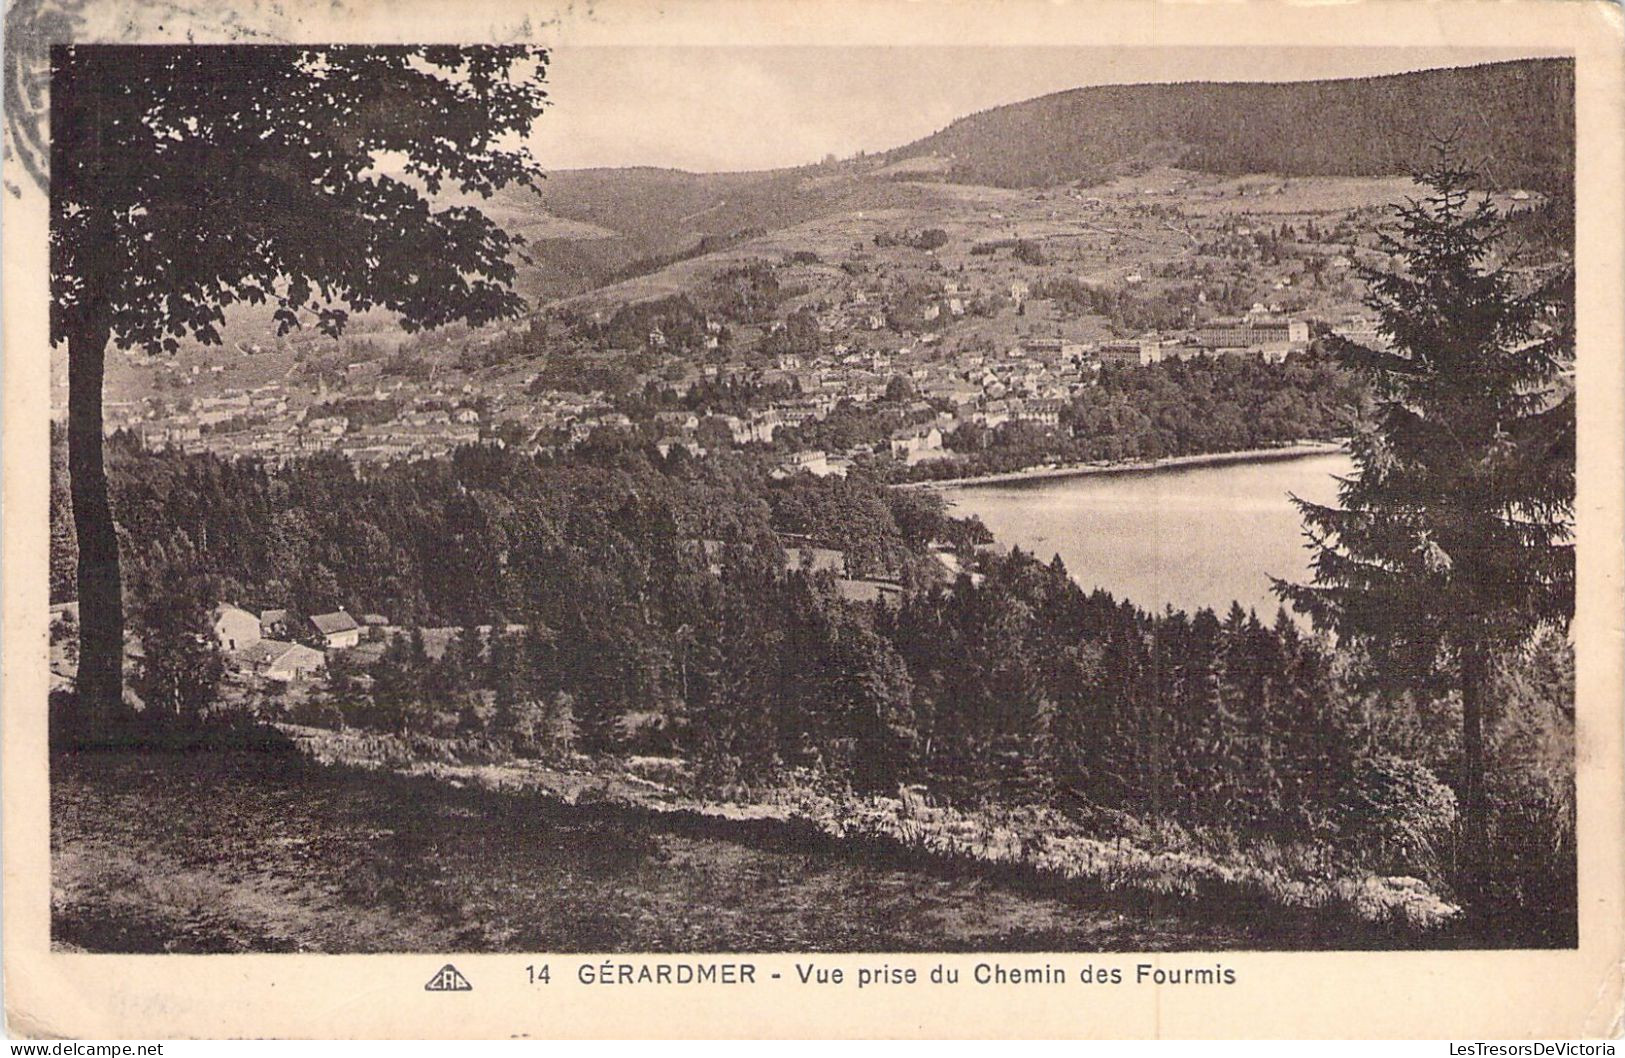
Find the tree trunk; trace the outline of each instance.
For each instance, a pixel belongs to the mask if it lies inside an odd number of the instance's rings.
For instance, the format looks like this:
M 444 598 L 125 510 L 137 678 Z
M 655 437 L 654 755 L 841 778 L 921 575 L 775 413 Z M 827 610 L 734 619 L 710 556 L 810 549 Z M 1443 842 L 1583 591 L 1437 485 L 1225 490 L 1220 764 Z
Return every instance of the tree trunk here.
M 1487 866 L 1487 807 L 1484 788 L 1485 768 L 1485 751 L 1483 723 L 1483 700 L 1487 666 L 1484 650 L 1475 643 L 1463 648 L 1460 665 L 1463 737 L 1462 810 L 1460 820 L 1463 835 L 1461 873 L 1470 900 L 1481 906 L 1485 891 L 1485 873 Z
M 76 683 L 75 738 L 91 742 L 116 741 L 126 714 L 123 698 L 123 614 L 118 542 L 111 509 L 103 457 L 102 395 L 105 351 L 110 332 L 106 322 L 89 321 L 73 328 L 68 337 L 69 373 L 68 460 L 72 508 L 78 551 L 77 579 L 80 645 Z

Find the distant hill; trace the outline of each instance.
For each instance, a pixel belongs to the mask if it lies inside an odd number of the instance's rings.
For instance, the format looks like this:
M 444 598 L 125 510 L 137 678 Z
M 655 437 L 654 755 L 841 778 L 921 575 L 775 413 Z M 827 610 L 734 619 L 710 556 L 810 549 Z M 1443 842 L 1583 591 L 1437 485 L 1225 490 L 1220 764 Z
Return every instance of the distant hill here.
M 943 160 L 943 178 L 956 182 L 1017 187 L 1100 181 L 1149 163 L 1224 174 L 1263 173 L 1309 176 L 1366 176 L 1405 173 L 1424 160 L 1431 140 L 1452 133 L 1463 156 L 1479 167 L 1492 187 L 1527 187 L 1562 195 L 1572 184 L 1574 159 L 1574 84 L 1572 59 L 1538 59 L 1365 78 L 1283 83 L 1204 83 L 1150 84 L 1079 88 L 989 110 L 960 119 L 938 133 L 888 153 L 890 163 L 928 157 Z
M 1571 60 L 1530 60 L 1362 79 L 1282 83 L 1182 83 L 1080 88 L 993 109 L 961 119 L 936 134 L 891 152 L 826 164 L 757 172 L 695 173 L 646 167 L 555 171 L 536 192 L 509 192 L 480 207 L 528 242 L 531 262 L 521 270 L 521 293 L 539 301 L 580 292 L 754 236 L 829 216 L 864 211 L 911 210 L 941 199 L 943 182 L 1013 188 L 1100 181 L 1160 165 L 1226 175 L 1369 176 L 1405 174 L 1424 158 L 1435 136 L 1454 132 L 1461 150 L 1497 188 L 1526 187 L 1568 201 L 1573 172 L 1573 65 Z
M 527 295 L 554 296 L 586 289 L 663 258 L 704 250 L 707 245 L 745 235 L 778 231 L 831 213 L 913 207 L 935 196 L 929 187 L 867 177 L 864 165 L 811 166 L 759 172 L 697 173 L 649 168 L 570 170 L 550 173 L 537 192 L 505 192 L 491 214 L 507 227 L 526 236 L 535 265 L 525 271 L 521 283 Z M 576 230 L 552 233 L 560 220 L 597 233 L 585 238 Z M 538 213 L 552 220 L 539 224 Z

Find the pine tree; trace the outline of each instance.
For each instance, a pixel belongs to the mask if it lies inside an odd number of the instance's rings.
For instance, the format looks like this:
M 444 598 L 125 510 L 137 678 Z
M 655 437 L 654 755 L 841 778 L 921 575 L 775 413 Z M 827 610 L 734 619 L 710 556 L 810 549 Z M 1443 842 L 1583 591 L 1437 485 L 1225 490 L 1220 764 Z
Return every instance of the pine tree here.
M 551 755 L 567 756 L 574 751 L 578 732 L 573 698 L 566 692 L 560 691 L 555 694 L 543 713 L 541 727 L 536 736 L 541 748 Z
M 1314 554 L 1310 586 L 1276 582 L 1276 591 L 1320 627 L 1369 652 L 1377 667 L 1412 688 L 1439 688 L 1441 675 L 1453 683 L 1461 702 L 1463 755 L 1457 785 L 1463 808 L 1463 881 L 1475 893 L 1484 863 L 1484 691 L 1493 659 L 1545 623 L 1567 624 L 1573 609 L 1573 551 L 1569 541 L 1574 487 L 1574 402 L 1562 374 L 1572 359 L 1572 276 L 1566 270 L 1533 285 L 1489 261 L 1506 227 L 1487 197 L 1474 198 L 1475 174 L 1454 161 L 1446 145 L 1420 179 L 1428 194 L 1396 208 L 1398 230 L 1383 232 L 1381 246 L 1402 264 L 1395 271 L 1362 270 L 1388 349 L 1373 349 L 1342 341 L 1333 352 L 1367 381 L 1374 405 L 1350 444 L 1357 471 L 1340 486 L 1338 508 L 1298 501 Z

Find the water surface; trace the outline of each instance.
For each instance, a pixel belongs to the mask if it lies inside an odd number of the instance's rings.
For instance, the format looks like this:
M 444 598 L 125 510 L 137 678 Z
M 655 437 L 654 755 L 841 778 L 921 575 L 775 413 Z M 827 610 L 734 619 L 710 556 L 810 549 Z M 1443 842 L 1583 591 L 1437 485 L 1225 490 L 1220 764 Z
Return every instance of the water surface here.
M 1319 503 L 1335 503 L 1337 484 L 1333 476 L 1350 474 L 1353 464 L 1346 454 L 1332 453 L 1254 462 L 1033 480 L 967 487 L 947 493 L 957 515 L 978 515 L 1001 544 L 1017 546 L 1047 561 L 1058 553 L 1071 574 L 1085 589 L 1100 587 L 1145 609 L 1210 607 L 1222 613 L 1236 600 L 1268 622 L 1280 604 L 1270 591 L 1269 575 L 1304 581 L 1309 559 L 1300 516 L 1288 494 Z

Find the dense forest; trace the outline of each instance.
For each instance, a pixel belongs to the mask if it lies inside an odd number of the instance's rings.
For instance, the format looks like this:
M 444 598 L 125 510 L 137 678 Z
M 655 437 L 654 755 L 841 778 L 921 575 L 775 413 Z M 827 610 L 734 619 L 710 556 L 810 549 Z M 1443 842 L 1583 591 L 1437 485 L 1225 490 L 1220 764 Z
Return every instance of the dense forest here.
M 383 648 L 335 658 L 325 686 L 285 703 L 293 720 L 452 740 L 531 755 L 647 756 L 686 761 L 699 790 L 766 786 L 794 774 L 871 791 L 917 782 L 957 804 L 1044 804 L 1109 825 L 1112 812 L 1320 849 L 1325 870 L 1359 867 L 1447 883 L 1454 820 L 1452 705 L 1363 685 L 1355 664 L 1281 615 L 1148 613 L 1103 592 L 1084 593 L 1060 562 L 993 550 L 981 525 L 948 517 L 934 494 L 895 490 L 869 478 L 772 480 L 750 456 L 662 461 L 636 449 L 550 461 L 489 448 L 463 448 L 451 459 L 360 471 L 337 457 L 279 468 L 143 450 L 122 440 L 110 458 L 135 626 L 154 670 L 171 654 L 205 651 L 207 608 L 221 599 L 256 609 L 381 611 L 401 631 Z M 1510 926 L 1551 943 L 1572 927 L 1572 798 L 1559 763 L 1573 725 L 1568 643 L 1554 634 L 1504 664 L 1494 788 L 1508 853 L 1497 882 L 1507 907 L 1524 909 Z M 784 553 L 790 543 L 843 550 L 850 576 L 891 577 L 905 588 L 895 605 L 847 601 L 830 573 L 799 569 Z M 962 574 L 951 576 L 932 549 L 951 552 Z
M 1280 364 L 1242 357 L 1172 361 L 1149 368 L 1108 368 L 1064 409 L 1057 430 L 1017 421 L 991 429 L 969 423 L 945 438 L 955 457 L 908 467 L 886 459 L 867 464 L 879 478 L 920 480 L 1009 470 L 1052 460 L 1139 459 L 1245 449 L 1301 439 L 1328 439 L 1346 429 L 1357 399 L 1351 378 L 1325 357 L 1295 354 Z M 388 489 L 375 500 L 384 519 L 356 519 L 348 509 L 356 497 L 347 490 L 358 473 L 338 457 L 307 463 L 307 474 L 337 475 L 333 506 L 301 504 L 302 514 L 278 513 L 265 495 L 238 522 L 165 541 L 177 562 L 192 548 L 203 547 L 209 570 L 243 578 L 243 585 L 298 596 L 297 602 L 320 607 L 340 600 L 414 621 L 456 625 L 474 616 L 468 605 L 424 587 L 416 572 L 420 559 L 445 562 L 438 550 L 416 555 L 398 543 L 421 538 L 420 528 L 393 508 L 430 509 L 448 485 L 434 463 L 391 472 Z M 841 405 L 825 419 L 781 430 L 773 447 L 777 452 L 817 446 L 836 451 L 867 444 L 884 448 L 891 431 L 910 422 L 911 392 L 900 386 L 895 397 L 869 406 Z M 199 512 L 215 507 L 217 490 L 238 488 L 235 479 L 247 475 L 257 494 L 271 490 L 270 472 L 254 464 L 179 463 L 142 452 L 125 437 L 116 448 L 128 460 L 155 460 L 151 476 L 135 475 L 144 490 L 176 494 L 169 504 L 194 503 Z M 680 408 L 704 415 L 736 414 L 761 391 L 745 381 L 704 383 L 679 400 L 656 391 L 623 400 L 620 407 L 640 421 L 663 409 Z M 61 444 L 55 445 L 50 588 L 53 602 L 74 597 L 74 554 Z M 626 437 L 619 444 L 589 443 L 581 461 L 560 463 L 560 476 L 577 475 L 583 494 L 596 483 L 593 457 L 621 453 L 658 465 L 648 438 Z M 718 524 L 699 496 L 681 520 L 690 538 L 726 536 L 734 527 Z M 330 578 L 353 564 L 348 555 L 357 555 L 374 570 L 361 579 Z M 448 583 L 482 572 L 477 564 L 464 570 L 455 554 L 445 570 Z M 137 532 L 153 507 L 132 505 L 125 532 Z M 358 417 L 369 410 L 354 400 L 334 409 Z M 487 541 L 471 540 L 467 549 L 476 556 Z M 265 564 L 281 548 L 283 568 Z
M 378 517 L 354 518 L 355 488 L 372 488 L 341 456 L 307 463 L 302 478 L 333 479 L 333 505 L 298 504 L 301 515 L 274 509 L 272 472 L 253 463 L 181 462 L 143 452 L 131 438 L 119 436 L 113 448 L 127 464 L 152 467 L 127 476 L 128 488 L 166 498 L 185 529 L 192 514 L 229 512 L 218 492 L 252 487 L 254 507 L 232 522 L 199 526 L 163 543 L 177 562 L 198 548 L 208 568 L 259 592 L 294 596 L 293 605 L 321 608 L 342 601 L 410 621 L 456 624 L 491 615 L 494 604 L 483 588 L 466 588 L 478 606 L 426 584 L 416 571 L 424 561 L 442 566 L 447 584 L 478 582 L 494 556 L 508 549 L 506 503 L 487 513 L 488 501 L 462 483 L 454 488 L 443 465 L 424 463 L 388 471 L 373 502 Z M 865 463 L 870 473 L 884 479 L 932 479 L 1005 471 L 1055 460 L 1130 460 L 1248 449 L 1297 440 L 1334 438 L 1346 430 L 1358 400 L 1357 384 L 1330 359 L 1308 352 L 1275 363 L 1252 358 L 1202 358 L 1143 367 L 1107 367 L 1063 409 L 1057 429 L 1017 421 L 992 428 L 968 423 L 944 438 L 954 457 L 909 467 L 888 459 Z M 772 449 L 778 452 L 815 447 L 840 452 L 863 444 L 885 449 L 891 432 L 919 417 L 908 413 L 916 398 L 905 384 L 872 406 L 840 405 L 825 419 L 779 430 Z M 627 397 L 618 406 L 639 422 L 672 407 L 709 416 L 737 413 L 763 393 L 744 379 L 699 383 L 682 399 L 660 390 Z M 448 492 L 504 536 L 462 536 L 454 554 L 413 550 L 405 542 L 435 539 L 399 507 L 416 512 L 437 508 Z M 588 503 L 604 475 L 603 458 L 625 458 L 636 465 L 662 465 L 649 436 L 588 443 L 580 459 L 557 463 L 556 479 L 573 482 Z M 75 557 L 61 438 L 53 449 L 51 601 L 72 599 Z M 740 530 L 692 491 L 667 497 L 688 540 L 729 537 Z M 144 517 L 158 517 L 158 508 L 132 502 L 124 530 L 141 536 Z M 728 463 L 725 476 L 763 474 L 748 457 Z M 371 413 L 372 400 L 332 407 L 352 416 Z M 818 490 L 805 482 L 774 487 L 788 496 Z M 713 471 L 685 465 L 681 474 L 703 482 Z M 343 572 L 358 562 L 372 571 L 347 580 Z M 516 602 L 498 600 L 501 615 L 521 611 Z M 886 550 L 895 561 L 901 545 L 887 537 Z M 449 509 L 442 522 L 464 517 Z
M 1368 78 L 1285 83 L 1198 83 L 1119 85 L 1075 89 L 989 110 L 960 119 L 938 133 L 887 154 L 892 161 L 930 155 L 952 159 L 952 180 L 1009 187 L 1047 186 L 1068 181 L 1099 182 L 1137 163 L 1161 163 L 1216 173 L 1273 173 L 1302 176 L 1399 174 L 1413 171 L 1426 157 L 1426 144 L 1454 133 L 1463 156 L 1475 159 L 1491 185 L 1562 192 L 1572 185 L 1574 148 L 1573 60 L 1536 59 Z

